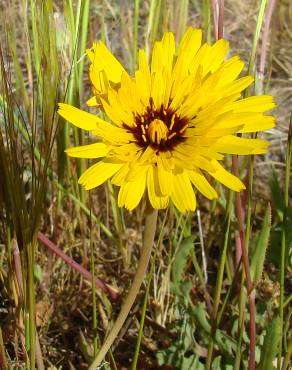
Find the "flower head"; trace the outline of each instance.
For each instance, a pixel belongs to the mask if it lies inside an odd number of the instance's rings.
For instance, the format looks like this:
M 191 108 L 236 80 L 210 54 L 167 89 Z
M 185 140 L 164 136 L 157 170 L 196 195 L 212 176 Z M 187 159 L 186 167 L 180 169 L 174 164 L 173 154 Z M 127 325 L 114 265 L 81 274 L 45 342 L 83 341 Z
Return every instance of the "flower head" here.
M 132 210 L 137 206 L 146 190 L 152 206 L 157 209 L 166 208 L 170 199 L 181 212 L 196 209 L 195 189 L 210 199 L 217 198 L 217 193 L 204 176 L 208 174 L 232 190 L 239 191 L 245 188 L 239 179 L 224 169 L 220 162 L 224 159 L 224 154 L 235 154 L 244 155 L 265 153 L 268 145 L 265 141 L 240 137 L 235 134 L 256 132 L 272 128 L 275 124 L 274 117 L 262 114 L 275 106 L 272 96 L 256 96 L 240 99 L 242 91 L 253 82 L 253 78 L 249 76 L 238 78 L 244 65 L 238 56 L 225 60 L 228 49 L 228 42 L 222 39 L 211 45 L 202 42 L 202 30 L 189 28 L 176 51 L 173 33 L 165 33 L 161 41 L 155 43 L 150 67 L 143 50 L 139 50 L 139 64 L 134 76 L 130 77 L 121 65 L 102 43 L 95 44 L 92 51 L 87 51 L 92 62 L 90 70 L 95 95 L 93 99 L 106 114 L 110 122 L 104 120 L 94 115 L 66 104 L 59 104 L 59 114 L 76 126 L 89 131 L 100 139 L 97 143 L 66 149 L 68 156 L 87 158 L 102 158 L 82 174 L 78 182 L 88 190 L 98 186 L 107 180 L 120 187 L 118 199 L 118 204 Z

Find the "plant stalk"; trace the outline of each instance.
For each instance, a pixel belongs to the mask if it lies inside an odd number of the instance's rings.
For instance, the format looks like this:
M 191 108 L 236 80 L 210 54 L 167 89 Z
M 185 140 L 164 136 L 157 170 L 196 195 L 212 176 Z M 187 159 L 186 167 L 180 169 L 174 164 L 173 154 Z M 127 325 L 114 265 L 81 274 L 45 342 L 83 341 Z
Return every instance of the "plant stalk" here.
M 158 211 L 152 208 L 149 212 L 146 217 L 144 234 L 143 245 L 138 265 L 137 271 L 135 275 L 134 280 L 119 314 L 119 315 L 97 356 L 95 357 L 88 370 L 94 370 L 100 365 L 111 346 L 116 338 L 126 319 L 139 292 L 142 283 L 146 273 L 150 258 L 153 246 L 156 228 Z

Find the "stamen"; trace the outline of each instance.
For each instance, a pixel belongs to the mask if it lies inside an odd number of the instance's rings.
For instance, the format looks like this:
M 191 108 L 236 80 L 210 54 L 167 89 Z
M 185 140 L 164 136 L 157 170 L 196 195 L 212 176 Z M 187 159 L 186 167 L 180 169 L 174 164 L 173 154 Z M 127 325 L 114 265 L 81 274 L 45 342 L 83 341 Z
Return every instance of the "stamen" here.
M 179 130 L 179 133 L 183 133 L 188 126 L 188 124 L 184 125 L 182 129 Z
M 156 119 L 152 121 L 149 126 L 148 133 L 149 137 L 152 142 L 153 143 L 160 144 L 161 141 L 164 140 L 163 141 L 167 140 L 167 136 L 169 131 L 166 125 L 163 121 L 159 119 Z
M 155 107 L 152 96 L 148 105 L 143 113 L 133 112 L 135 121 L 129 128 L 125 123 L 125 127 L 132 132 L 138 145 L 143 148 L 149 145 L 157 151 L 157 153 L 162 152 L 170 151 L 181 142 L 186 140 L 184 133 L 187 128 L 190 127 L 190 121 L 185 117 L 181 117 L 179 113 L 171 108 L 169 103 L 168 105 L 161 104 L 160 107 Z
M 173 138 L 176 134 L 176 132 L 174 132 L 168 136 L 168 140 L 169 139 Z
M 171 122 L 171 126 L 170 124 L 169 130 L 172 130 L 173 127 L 175 122 L 176 115 L 174 115 L 176 114 L 172 115 Z

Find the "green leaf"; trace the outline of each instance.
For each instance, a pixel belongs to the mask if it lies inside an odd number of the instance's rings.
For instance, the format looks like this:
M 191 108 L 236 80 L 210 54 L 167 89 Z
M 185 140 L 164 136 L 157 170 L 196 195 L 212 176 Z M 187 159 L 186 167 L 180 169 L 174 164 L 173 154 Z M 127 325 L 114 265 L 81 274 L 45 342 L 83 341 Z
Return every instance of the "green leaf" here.
M 279 317 L 276 317 L 268 327 L 267 332 L 265 336 L 263 347 L 262 347 L 260 363 L 258 369 L 259 370 L 272 370 L 274 369 L 273 365 L 273 361 L 276 357 L 277 353 L 278 345 L 281 339 L 281 322 Z
M 179 247 L 177 252 L 175 256 L 172 268 L 172 279 L 175 284 L 183 280 L 183 275 L 185 267 L 186 266 L 188 257 L 193 247 L 193 238 L 189 237 L 184 240 Z
M 271 195 L 274 207 L 276 210 L 279 218 L 282 219 L 285 206 L 284 200 L 283 191 L 280 186 L 279 180 L 279 176 L 277 174 L 275 170 L 273 170 L 272 175 L 272 177 L 270 181 Z
M 268 204 L 263 221 L 262 228 L 251 259 L 251 265 L 250 269 L 251 271 L 251 275 L 255 285 L 257 285 L 261 278 L 263 271 L 263 267 L 264 263 L 269 240 L 270 233 L 271 227 L 271 208 Z

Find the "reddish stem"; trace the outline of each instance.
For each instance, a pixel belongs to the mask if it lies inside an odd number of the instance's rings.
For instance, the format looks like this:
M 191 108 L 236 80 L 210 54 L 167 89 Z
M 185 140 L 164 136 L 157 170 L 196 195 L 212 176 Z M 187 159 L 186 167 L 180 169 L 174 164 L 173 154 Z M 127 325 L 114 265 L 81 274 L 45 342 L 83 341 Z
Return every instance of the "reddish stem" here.
M 46 237 L 43 233 L 39 232 L 37 237 L 39 241 L 40 241 L 56 255 L 60 257 L 64 262 L 77 271 L 87 280 L 91 282 L 92 280 L 92 276 L 90 272 L 76 262 L 51 241 Z M 119 294 L 114 289 L 110 287 L 100 279 L 96 278 L 96 286 L 101 289 L 105 292 L 109 294 L 112 299 L 117 299 Z
M 213 19 L 214 27 L 215 39 L 218 40 L 218 15 L 217 0 L 212 0 L 212 7 Z
M 212 0 L 212 4 L 213 16 L 214 27 L 215 39 L 218 40 L 222 38 L 223 38 L 224 15 L 224 0 Z
M 218 39 L 224 38 L 223 37 L 224 19 L 224 0 L 220 0 L 222 1 L 219 1 L 219 8 L 218 25 Z
M 270 0 L 268 4 L 264 27 L 262 37 L 262 42 L 260 56 L 259 70 L 260 90 L 262 93 L 263 89 L 263 85 L 264 73 L 267 55 L 268 45 L 268 39 L 270 28 L 271 21 L 273 13 L 274 12 L 277 0 Z

